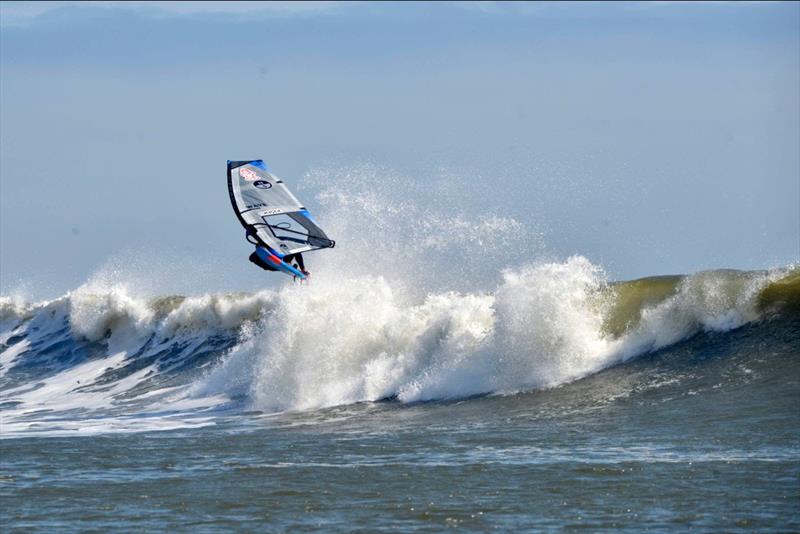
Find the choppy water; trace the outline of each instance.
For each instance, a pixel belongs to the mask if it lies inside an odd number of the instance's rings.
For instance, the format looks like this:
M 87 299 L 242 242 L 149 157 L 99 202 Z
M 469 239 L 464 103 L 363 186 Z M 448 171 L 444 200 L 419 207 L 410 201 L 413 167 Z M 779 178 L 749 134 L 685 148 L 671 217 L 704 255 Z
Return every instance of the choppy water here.
M 800 519 L 800 272 L 796 266 L 754 272 L 722 270 L 615 283 L 585 257 L 545 261 L 538 235 L 512 219 L 485 214 L 438 213 L 430 206 L 456 206 L 459 188 L 425 189 L 425 196 L 443 194 L 424 208 L 409 201 L 415 181 L 344 170 L 341 175 L 319 172 L 321 217 L 338 247 L 307 259 L 314 271 L 314 282 L 250 294 L 159 294 L 153 286 L 170 285 L 169 274 L 124 265 L 101 269 L 79 288 L 52 300 L 38 301 L 12 295 L 0 297 L 0 508 L 4 531 L 134 530 L 363 531 L 442 530 L 453 525 L 469 531 L 502 530 L 799 531 Z M 498 272 L 485 258 L 503 257 L 508 269 Z
M 565 262 L 538 264 L 507 272 L 493 292 L 404 292 L 381 278 L 328 281 L 323 273 L 313 284 L 250 295 L 138 298 L 121 287 L 86 286 L 51 302 L 30 302 L 3 298 L 0 362 L 0 496 L 6 528 L 17 530 L 151 529 L 352 530 L 530 529 L 771 530 L 800 530 L 800 275 L 796 269 L 755 272 L 721 271 L 609 284 L 598 269 L 580 257 Z

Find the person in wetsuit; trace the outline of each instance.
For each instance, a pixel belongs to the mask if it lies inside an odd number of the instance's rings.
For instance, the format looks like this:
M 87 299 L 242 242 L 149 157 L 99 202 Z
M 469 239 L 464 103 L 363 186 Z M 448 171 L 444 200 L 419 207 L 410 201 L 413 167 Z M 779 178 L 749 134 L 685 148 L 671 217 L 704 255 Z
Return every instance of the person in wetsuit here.
M 311 273 L 305 269 L 304 261 L 301 253 L 297 253 L 284 256 L 283 261 L 291 266 L 293 261 L 295 263 L 294 267 L 298 269 L 307 276 Z M 276 271 L 276 269 L 270 265 L 266 263 L 258 256 L 257 251 L 254 251 L 249 257 L 249 261 L 261 268 L 268 271 Z
M 305 268 L 304 261 L 301 253 L 295 253 L 283 257 L 283 261 L 288 264 L 292 266 L 292 262 L 295 262 L 295 267 L 307 276 L 310 274 Z
M 249 261 L 256 265 L 264 270 L 271 271 L 276 271 L 276 269 L 262 260 L 258 255 L 256 250 L 248 257 Z

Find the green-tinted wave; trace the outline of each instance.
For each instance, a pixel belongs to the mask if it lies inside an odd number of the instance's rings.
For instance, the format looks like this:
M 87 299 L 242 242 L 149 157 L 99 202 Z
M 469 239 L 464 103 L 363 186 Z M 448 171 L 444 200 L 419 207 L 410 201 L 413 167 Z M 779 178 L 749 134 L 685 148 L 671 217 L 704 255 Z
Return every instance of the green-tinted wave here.
M 795 267 L 777 271 L 754 271 L 720 270 L 702 272 L 690 275 L 674 275 L 649 277 L 610 284 L 602 295 L 601 301 L 605 306 L 603 331 L 614 337 L 618 337 L 637 327 L 642 320 L 643 314 L 650 313 L 662 306 L 672 305 L 671 314 L 691 316 L 695 319 L 700 315 L 721 317 L 739 314 L 742 323 L 759 319 L 800 313 L 800 268 Z
M 760 292 L 758 300 L 758 307 L 761 312 L 766 313 L 771 313 L 796 314 L 800 313 L 800 266 L 788 272 L 786 276 L 772 282 L 768 285 Z
M 657 305 L 675 294 L 680 283 L 686 277 L 682 275 L 665 275 L 649 277 L 628 281 L 614 283 L 610 285 L 604 299 L 611 302 L 610 310 L 606 313 L 603 330 L 615 337 L 622 335 L 626 330 L 639 323 L 644 308 Z

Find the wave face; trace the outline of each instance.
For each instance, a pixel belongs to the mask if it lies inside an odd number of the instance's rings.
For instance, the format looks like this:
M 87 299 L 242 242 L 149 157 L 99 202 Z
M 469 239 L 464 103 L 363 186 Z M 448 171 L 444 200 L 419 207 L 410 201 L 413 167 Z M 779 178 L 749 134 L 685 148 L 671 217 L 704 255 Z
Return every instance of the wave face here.
M 401 404 L 556 388 L 650 352 L 665 350 L 702 332 L 725 334 L 746 325 L 771 329 L 800 314 L 800 268 L 794 266 L 758 272 L 714 271 L 613 283 L 599 267 L 580 255 L 562 261 L 532 260 L 548 256 L 540 233 L 506 216 L 458 208 L 474 201 L 472 188 L 454 186 L 450 177 L 423 185 L 374 166 L 310 172 L 303 182 L 317 188 L 320 218 L 340 245 L 308 258 L 315 273 L 311 285 L 294 286 L 288 279 L 280 289 L 249 294 L 155 295 L 146 293 L 155 276 L 120 272 L 118 264 L 105 267 L 74 291 L 50 301 L 34 302 L 10 296 L 0 297 L 0 421 L 3 435 L 115 432 L 215 424 L 216 419 L 251 411 L 272 413 L 392 399 Z M 515 268 L 492 268 L 493 257 Z M 412 197 L 430 200 L 423 206 L 411 202 Z
M 503 272 L 496 287 L 472 291 L 420 291 L 418 287 L 368 275 L 337 276 L 334 268 L 316 271 L 313 283 L 250 294 L 214 294 L 198 296 L 136 297 L 121 283 L 106 288 L 91 283 L 55 300 L 34 303 L 4 296 L 0 301 L 0 413 L 4 436 L 149 430 L 213 424 L 216 418 L 250 411 L 277 412 L 392 399 L 402 403 L 463 398 L 491 394 L 509 394 L 560 386 L 648 353 L 667 350 L 704 331 L 725 336 L 742 326 L 773 331 L 778 338 L 796 331 L 800 305 L 800 269 L 793 267 L 758 272 L 720 271 L 610 283 L 601 269 L 579 255 L 562 262 L 536 263 Z

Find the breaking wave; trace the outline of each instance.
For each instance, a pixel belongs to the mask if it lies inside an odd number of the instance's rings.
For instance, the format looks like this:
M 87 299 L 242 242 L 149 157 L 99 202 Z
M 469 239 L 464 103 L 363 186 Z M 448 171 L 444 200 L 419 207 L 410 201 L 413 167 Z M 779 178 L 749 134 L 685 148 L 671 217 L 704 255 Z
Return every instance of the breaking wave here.
M 323 270 L 310 285 L 292 285 L 252 294 L 220 294 L 142 298 L 130 294 L 123 284 L 103 288 L 91 283 L 53 301 L 33 302 L 0 296 L 0 419 L 3 437 L 32 433 L 127 431 L 212 424 L 215 417 L 247 411 L 276 412 L 391 399 L 403 403 L 521 392 L 559 386 L 638 356 L 670 346 L 702 332 L 727 332 L 748 324 L 764 324 L 800 313 L 800 269 L 795 266 L 767 271 L 709 271 L 686 276 L 655 277 L 619 283 L 609 282 L 600 267 L 577 255 L 562 262 L 539 263 L 504 271 L 496 288 L 477 291 L 432 291 L 423 294 L 382 277 L 361 275 L 344 278 Z
M 252 411 L 270 413 L 390 399 L 407 403 L 554 388 L 647 353 L 666 348 L 703 332 L 725 333 L 746 325 L 765 324 L 800 315 L 800 269 L 797 265 L 765 271 L 708 271 L 685 276 L 665 276 L 611 283 L 601 268 L 580 255 L 561 261 L 530 261 L 547 256 L 541 234 L 510 218 L 457 208 L 473 202 L 465 188 L 452 187 L 452 176 L 422 184 L 382 169 L 369 167 L 311 171 L 303 182 L 317 188 L 322 220 L 340 246 L 313 257 L 314 282 L 252 293 L 154 296 L 143 293 L 141 276 L 127 276 L 114 266 L 102 269 L 83 286 L 54 300 L 35 302 L 12 296 L 0 296 L 0 432 L 4 437 L 31 434 L 118 432 L 212 424 L 217 418 Z M 422 207 L 404 199 L 419 197 L 416 187 L 431 201 Z M 498 257 L 516 269 L 492 269 L 491 259 Z

